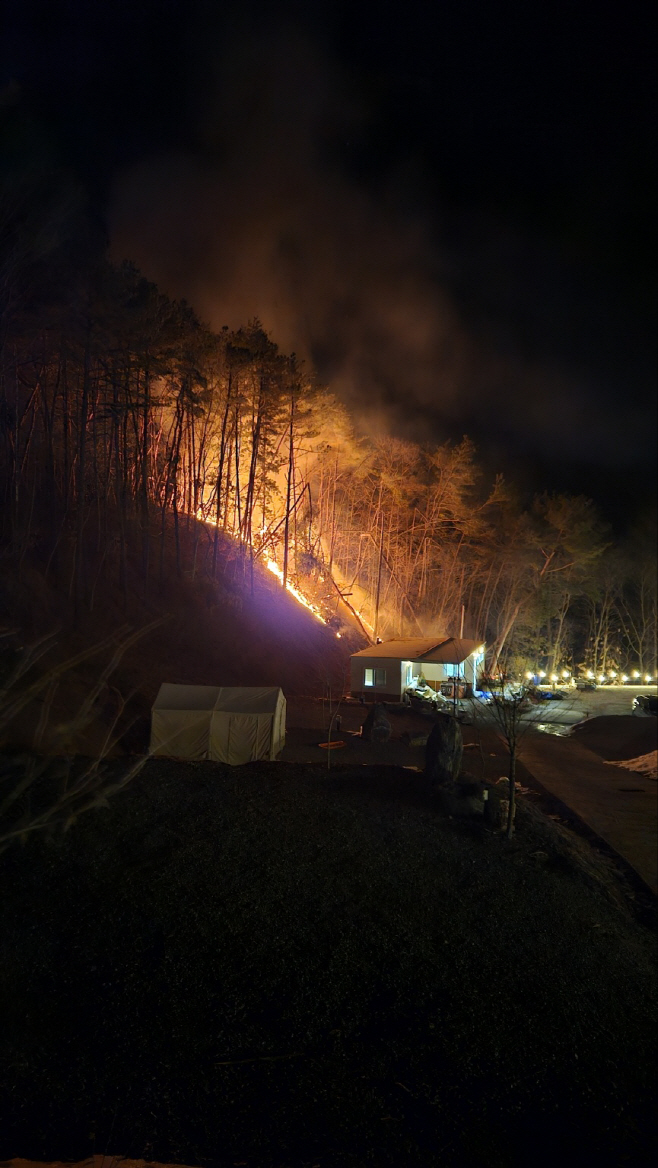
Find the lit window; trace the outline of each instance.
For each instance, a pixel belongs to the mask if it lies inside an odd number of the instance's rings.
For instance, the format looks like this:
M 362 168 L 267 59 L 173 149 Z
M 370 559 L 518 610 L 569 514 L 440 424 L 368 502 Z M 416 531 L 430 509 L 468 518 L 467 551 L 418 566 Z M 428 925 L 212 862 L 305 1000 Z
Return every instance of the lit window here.
M 364 687 L 382 687 L 386 685 L 386 671 L 382 669 L 365 668 L 364 673 Z

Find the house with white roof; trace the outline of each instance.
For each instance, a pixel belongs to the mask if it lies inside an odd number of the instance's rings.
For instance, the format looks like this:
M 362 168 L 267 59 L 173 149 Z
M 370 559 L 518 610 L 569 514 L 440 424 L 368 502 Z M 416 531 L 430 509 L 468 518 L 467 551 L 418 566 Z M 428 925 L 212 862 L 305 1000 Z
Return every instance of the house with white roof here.
M 423 637 L 394 639 L 380 642 L 351 655 L 351 696 L 368 701 L 384 701 L 399 702 L 408 688 L 417 684 L 421 678 L 434 690 L 452 690 L 454 685 L 476 688 L 477 678 L 483 673 L 485 647 L 480 641 L 444 636 L 434 639 Z

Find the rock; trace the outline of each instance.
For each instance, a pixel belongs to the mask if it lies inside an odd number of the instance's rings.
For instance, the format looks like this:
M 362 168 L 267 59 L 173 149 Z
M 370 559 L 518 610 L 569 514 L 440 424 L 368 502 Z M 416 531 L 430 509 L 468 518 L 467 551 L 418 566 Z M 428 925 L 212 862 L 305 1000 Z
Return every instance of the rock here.
M 422 735 L 413 735 L 406 731 L 401 736 L 401 741 L 406 745 L 412 747 L 426 746 L 428 738 L 428 734 Z
M 377 743 L 385 743 L 390 739 L 392 730 L 390 722 L 387 715 L 385 706 L 381 703 L 377 703 L 371 707 L 361 729 L 361 735 L 364 740 Z
M 463 772 L 458 776 L 457 783 L 461 794 L 476 797 L 483 801 L 484 798 L 484 791 L 487 789 L 485 783 L 468 773 Z
M 439 804 L 444 813 L 456 818 L 470 818 L 483 816 L 486 804 L 479 795 L 469 794 L 467 788 L 460 784 L 441 785 L 437 789 Z
M 461 728 L 455 719 L 448 715 L 439 714 L 427 741 L 425 759 L 425 775 L 431 790 L 456 781 L 460 773 L 463 750 L 463 742 Z

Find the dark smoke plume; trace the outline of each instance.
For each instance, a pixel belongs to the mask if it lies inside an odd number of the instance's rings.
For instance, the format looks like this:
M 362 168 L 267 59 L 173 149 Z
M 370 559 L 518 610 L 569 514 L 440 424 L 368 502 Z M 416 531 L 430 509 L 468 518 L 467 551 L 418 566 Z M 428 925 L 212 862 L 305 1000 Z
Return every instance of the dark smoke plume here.
M 420 440 L 440 440 L 469 431 L 478 442 L 496 441 L 497 449 L 626 465 L 639 455 L 647 428 L 646 413 L 630 399 L 620 416 L 614 378 L 583 352 L 569 353 L 563 339 L 580 299 L 561 269 L 542 247 L 469 215 L 441 214 L 429 199 L 419 160 L 411 159 L 371 183 L 353 176 L 348 163 L 371 115 L 370 98 L 354 88 L 316 40 L 293 28 L 232 37 L 214 59 L 211 50 L 199 64 L 209 79 L 198 85 L 197 134 L 193 148 L 150 158 L 119 175 L 110 214 L 113 257 L 131 259 L 169 294 L 186 297 L 213 327 L 236 327 L 257 315 L 280 346 L 309 360 L 370 431 L 387 430 Z

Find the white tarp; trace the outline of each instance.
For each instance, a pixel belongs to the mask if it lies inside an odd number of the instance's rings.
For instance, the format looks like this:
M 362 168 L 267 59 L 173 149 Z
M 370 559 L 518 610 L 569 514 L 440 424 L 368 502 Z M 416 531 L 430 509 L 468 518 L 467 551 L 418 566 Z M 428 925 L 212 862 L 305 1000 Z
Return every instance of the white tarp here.
M 195 686 L 163 683 L 152 708 L 150 751 L 155 755 L 198 760 L 207 759 L 237 765 L 260 759 L 274 759 L 285 744 L 286 700 L 280 688 Z

